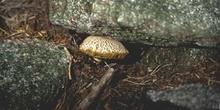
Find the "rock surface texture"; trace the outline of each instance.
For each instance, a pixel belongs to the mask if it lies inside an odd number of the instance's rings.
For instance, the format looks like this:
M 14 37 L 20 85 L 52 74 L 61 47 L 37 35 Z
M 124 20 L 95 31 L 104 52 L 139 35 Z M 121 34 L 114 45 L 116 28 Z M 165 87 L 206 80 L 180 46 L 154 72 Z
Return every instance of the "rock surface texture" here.
M 79 0 L 49 0 L 50 4 L 49 13 L 49 17 L 52 23 L 64 26 L 71 29 L 75 29 L 78 31 L 95 35 L 106 35 L 114 38 L 118 40 L 123 40 L 133 42 L 139 42 L 150 45 L 165 46 L 172 46 L 185 45 L 192 44 L 197 46 L 214 47 L 219 46 L 220 40 L 220 0 L 211 0 L 207 1 L 205 0 L 183 1 L 171 0 L 167 1 L 155 0 L 126 0 L 122 1 L 114 0 L 95 0 L 91 1 Z
M 45 109 L 49 109 L 55 105 L 54 102 L 58 101 L 56 98 L 58 94 L 62 89 L 64 85 L 64 79 L 67 72 L 68 62 L 66 55 L 64 51 L 57 48 L 57 46 L 50 44 L 46 44 L 45 42 L 26 40 L 23 42 L 16 42 L 9 40 L 2 40 L 0 43 L 0 102 L 0 110 L 30 110 Z
M 176 110 L 174 109 L 183 110 L 220 110 L 220 90 L 218 87 L 212 86 L 206 86 L 199 84 L 190 84 L 192 85 L 187 85 L 164 91 L 157 92 L 152 90 L 147 92 L 147 97 L 149 97 L 155 107 L 160 107 L 160 109 L 168 110 Z

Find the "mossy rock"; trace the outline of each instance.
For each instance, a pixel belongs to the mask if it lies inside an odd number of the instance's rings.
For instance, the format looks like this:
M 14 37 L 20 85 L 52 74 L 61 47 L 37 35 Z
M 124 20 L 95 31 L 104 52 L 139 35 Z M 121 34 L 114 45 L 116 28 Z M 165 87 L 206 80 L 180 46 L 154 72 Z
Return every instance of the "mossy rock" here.
M 64 51 L 57 48 L 57 46 L 52 44 L 47 44 L 47 43 L 35 40 L 23 40 L 26 42 L 17 42 L 9 40 L 2 40 L 0 43 L 0 94 L 1 94 L 0 98 L 1 102 L 0 105 L 0 109 L 5 110 L 3 109 L 14 110 L 27 110 L 46 109 L 50 109 L 54 107 L 58 97 L 59 91 L 60 93 L 64 85 L 65 74 L 67 74 L 68 60 Z

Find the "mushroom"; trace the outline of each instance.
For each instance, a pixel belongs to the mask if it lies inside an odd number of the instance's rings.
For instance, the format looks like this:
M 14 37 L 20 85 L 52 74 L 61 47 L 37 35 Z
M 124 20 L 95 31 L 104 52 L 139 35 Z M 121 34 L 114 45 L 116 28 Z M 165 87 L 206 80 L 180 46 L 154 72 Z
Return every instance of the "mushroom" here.
M 79 47 L 80 51 L 81 51 L 86 54 L 93 57 L 93 58 L 100 59 L 124 59 L 127 55 L 129 53 L 127 49 L 124 47 L 122 43 L 116 40 L 110 39 L 104 37 L 96 36 L 89 36 L 81 43 Z

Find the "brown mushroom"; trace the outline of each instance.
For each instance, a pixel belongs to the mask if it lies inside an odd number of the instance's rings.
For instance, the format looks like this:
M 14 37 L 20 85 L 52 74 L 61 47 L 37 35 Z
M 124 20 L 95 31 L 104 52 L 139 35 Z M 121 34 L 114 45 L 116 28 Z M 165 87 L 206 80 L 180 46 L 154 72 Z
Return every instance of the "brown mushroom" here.
M 81 43 L 79 47 L 80 51 L 81 51 L 86 54 L 95 58 L 102 59 L 124 59 L 127 55 L 129 53 L 127 49 L 124 47 L 122 43 L 116 40 L 110 39 L 104 37 L 96 36 L 89 36 Z

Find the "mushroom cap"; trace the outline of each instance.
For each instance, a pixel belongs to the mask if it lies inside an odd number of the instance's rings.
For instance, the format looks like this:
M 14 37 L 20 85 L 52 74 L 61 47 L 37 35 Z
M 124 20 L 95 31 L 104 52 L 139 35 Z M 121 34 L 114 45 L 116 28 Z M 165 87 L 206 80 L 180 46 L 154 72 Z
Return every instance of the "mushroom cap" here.
M 129 53 L 127 49 L 124 47 L 122 43 L 116 40 L 110 39 L 104 37 L 94 36 L 89 36 L 81 43 L 79 47 L 80 51 L 84 52 L 86 54 L 95 58 L 104 59 L 123 59 Z

